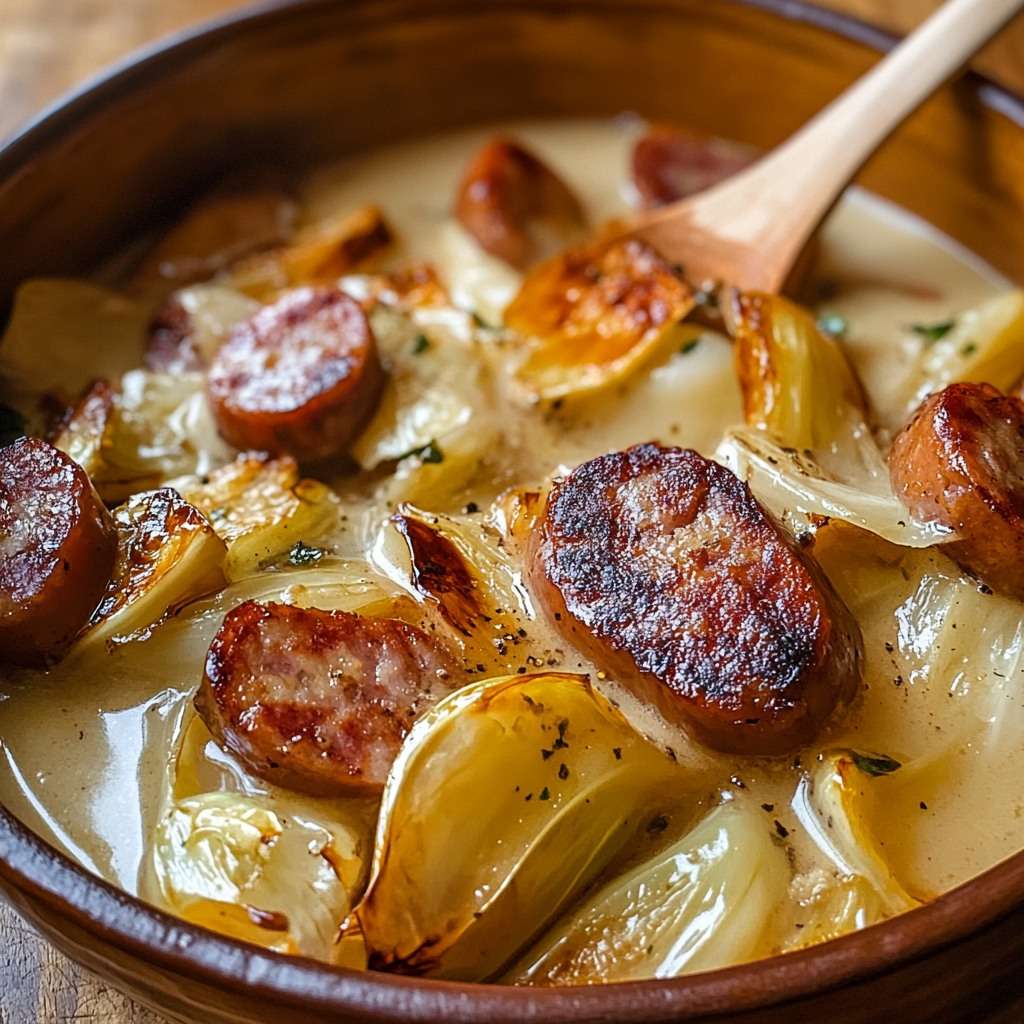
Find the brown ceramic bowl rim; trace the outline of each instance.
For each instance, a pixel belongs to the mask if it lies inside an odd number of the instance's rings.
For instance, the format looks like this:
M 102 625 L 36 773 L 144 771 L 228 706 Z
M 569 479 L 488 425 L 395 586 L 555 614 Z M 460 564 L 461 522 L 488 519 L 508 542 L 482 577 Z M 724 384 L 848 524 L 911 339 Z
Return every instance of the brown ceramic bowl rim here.
M 861 981 L 927 957 L 995 923 L 1024 904 L 1024 851 L 932 902 L 889 921 L 798 952 L 683 978 L 569 988 L 537 989 L 436 981 L 341 969 L 310 960 L 273 953 L 196 927 L 157 909 L 89 873 L 30 830 L 0 804 L 0 876 L 8 888 L 46 906 L 52 914 L 102 938 L 107 946 L 160 968 L 226 990 L 241 988 L 269 1004 L 337 1014 L 356 1011 L 365 1019 L 385 1021 L 455 1020 L 482 1023 L 511 1018 L 557 1021 L 683 1019 L 775 1005 Z M 51 105 L 0 148 L 0 181 L 17 171 L 53 140 L 60 139 L 114 99 L 216 48 L 222 40 L 260 22 L 265 25 L 337 4 L 337 0 L 278 0 L 214 20 L 144 48 Z M 811 25 L 880 52 L 891 48 L 895 37 L 855 19 L 796 0 L 727 0 Z M 982 102 L 1024 128 L 1024 99 L 971 72 L 966 85 Z M 616 0 L 579 0 L 579 10 L 608 8 Z M 529 6 L 529 0 L 489 0 L 487 8 Z M 423 5 L 429 16 L 445 9 L 442 1 Z

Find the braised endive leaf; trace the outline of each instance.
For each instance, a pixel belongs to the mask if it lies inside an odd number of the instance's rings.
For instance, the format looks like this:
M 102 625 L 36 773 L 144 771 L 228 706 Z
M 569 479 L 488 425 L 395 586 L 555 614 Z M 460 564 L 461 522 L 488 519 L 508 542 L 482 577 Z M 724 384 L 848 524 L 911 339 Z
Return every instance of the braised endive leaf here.
M 533 268 L 505 313 L 505 324 L 526 339 L 526 355 L 517 373 L 521 383 L 537 398 L 552 399 L 605 387 L 623 380 L 657 351 L 695 304 L 693 293 L 673 267 L 655 250 L 639 240 L 602 242 L 569 251 Z
M 773 840 L 764 814 L 733 803 L 717 807 L 683 838 L 623 876 L 612 880 L 558 925 L 518 963 L 505 980 L 520 984 L 553 985 L 662 978 L 739 963 L 767 950 L 765 939 L 773 912 L 785 898 L 789 874 L 785 853 Z
M 823 756 L 815 770 L 802 783 L 794 803 L 804 825 L 821 848 L 844 876 L 855 876 L 864 880 L 878 899 L 883 917 L 900 913 L 918 904 L 896 877 L 880 850 L 869 820 L 872 791 L 880 774 L 890 774 L 899 763 L 888 757 L 871 761 L 878 767 L 885 767 L 883 772 L 864 772 L 864 761 L 850 751 L 837 751 Z
M 610 860 L 651 816 L 680 790 L 680 769 L 643 737 L 581 675 L 551 674 L 506 677 L 477 683 L 451 695 L 419 721 L 407 739 L 385 788 L 370 883 L 354 915 L 365 939 L 370 967 L 398 972 L 478 981 L 493 976 L 557 914 Z
M 328 819 L 307 800 L 211 791 L 176 801 L 158 826 L 152 851 L 152 897 L 189 921 L 282 952 L 329 958 L 339 923 L 345 915 L 362 872 L 359 829 Z

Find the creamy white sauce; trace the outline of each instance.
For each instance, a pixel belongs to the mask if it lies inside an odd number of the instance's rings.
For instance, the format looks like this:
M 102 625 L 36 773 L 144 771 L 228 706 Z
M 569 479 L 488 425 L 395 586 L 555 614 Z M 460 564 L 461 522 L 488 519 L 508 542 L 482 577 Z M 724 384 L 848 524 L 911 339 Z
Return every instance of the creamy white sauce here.
M 879 841 L 901 875 L 920 893 L 933 894 L 970 877 L 1024 845 L 1024 789 L 1020 760 L 1020 686 L 956 674 L 956 663 L 895 681 L 894 657 L 924 658 L 930 641 L 918 619 L 905 637 L 906 607 L 923 572 L 958 574 L 942 556 L 905 552 L 873 540 L 861 553 L 852 541 L 822 543 L 822 562 L 861 620 L 868 640 L 865 694 L 856 709 L 801 756 L 806 767 L 819 751 L 839 744 L 912 758 L 948 758 L 950 770 L 920 786 L 887 779 L 892 795 L 878 810 Z M 70 660 L 49 673 L 21 673 L 0 689 L 0 799 L 27 824 L 90 869 L 132 892 L 139 890 L 149 838 L 172 788 L 175 754 L 201 670 L 201 652 L 226 609 L 214 600 L 183 651 L 173 622 L 144 643 L 119 646 L 98 661 Z M 507 486 L 537 483 L 602 452 L 653 439 L 712 453 L 726 428 L 742 419 L 729 345 L 709 331 L 691 351 L 670 350 L 628 382 L 543 415 L 497 391 L 498 428 L 490 461 L 455 492 L 436 502 L 440 510 L 456 511 L 469 499 L 486 508 Z M 920 344 L 907 325 L 941 320 L 998 293 L 1007 283 L 981 262 L 909 214 L 855 189 L 843 201 L 823 231 L 820 276 L 835 281 L 835 293 L 820 305 L 848 320 L 847 348 L 872 400 L 889 401 L 905 364 Z M 304 196 L 305 217 L 312 222 L 375 201 L 402 239 L 397 261 L 412 257 L 435 262 L 455 301 L 495 324 L 520 279 L 504 265 L 484 255 L 450 218 L 453 190 L 467 158 L 496 130 L 493 126 L 380 150 L 313 173 Z M 540 153 L 576 190 L 595 225 L 624 212 L 631 124 L 580 120 L 500 126 Z M 731 790 L 730 776 L 741 777 L 752 801 L 774 805 L 765 826 L 777 818 L 788 828 L 798 871 L 823 862 L 790 806 L 800 771 L 708 755 L 651 718 L 624 694 L 617 694 L 638 721 L 676 748 L 683 764 L 706 776 L 708 794 Z M 388 508 L 370 499 L 366 481 L 337 480 L 351 516 L 333 538 L 337 551 L 365 557 Z M 263 789 L 216 756 L 205 758 L 211 787 Z M 529 621 L 529 648 L 541 655 L 567 646 L 541 623 Z M 1001 644 L 1010 663 L 1021 639 L 1004 635 L 970 641 Z M 560 668 L 590 670 L 588 662 L 567 650 Z M 371 569 L 389 586 L 379 554 Z M 868 602 L 856 580 L 878 593 Z M 992 688 L 984 703 L 975 698 L 984 686 Z M 999 702 L 1013 705 L 1014 716 L 1005 716 Z

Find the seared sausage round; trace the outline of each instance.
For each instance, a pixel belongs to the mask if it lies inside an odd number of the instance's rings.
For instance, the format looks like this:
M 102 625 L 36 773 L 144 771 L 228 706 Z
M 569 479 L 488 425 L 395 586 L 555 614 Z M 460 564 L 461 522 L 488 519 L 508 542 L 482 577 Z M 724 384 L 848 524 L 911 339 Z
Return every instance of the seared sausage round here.
M 84 470 L 66 454 L 43 440 L 25 437 L 0 450 L 0 661 L 21 665 L 37 666 L 50 664 L 62 656 L 99 603 L 111 575 L 116 553 L 116 535 L 111 519 Z
M 415 719 L 451 690 L 455 675 L 447 653 L 422 630 L 393 618 L 366 618 L 356 614 L 248 601 L 228 613 L 208 652 L 204 677 L 196 698 L 197 709 L 215 738 L 260 777 L 287 787 L 318 795 L 379 792 L 402 742 Z
M 890 471 L 894 490 L 916 519 L 940 524 L 956 532 L 957 538 L 942 547 L 966 570 L 997 590 L 1024 599 L 1024 402 L 983 383 L 955 383 L 928 397 L 893 442 L 890 454 Z
M 632 155 L 632 176 L 641 204 L 646 207 L 656 207 L 670 203 L 707 189 L 741 170 L 752 162 L 752 157 L 745 149 L 724 140 L 707 138 L 666 127 L 654 127 L 635 142 Z
M 372 414 L 382 390 L 384 378 L 371 328 L 359 303 L 335 288 L 303 288 L 294 290 L 237 325 L 213 358 L 208 377 L 208 392 L 221 435 L 235 447 L 291 455 L 303 462 L 341 455 Z
M 612 676 L 714 749 L 749 754 L 780 754 L 810 739 L 835 708 L 853 698 L 858 683 L 861 640 L 855 621 L 815 565 L 782 535 L 745 486 L 727 469 L 691 451 L 651 444 L 601 456 L 583 465 L 555 486 L 530 541 L 529 570 L 533 592 L 555 623 Z
M 530 151 L 514 141 L 500 137 L 494 139 L 477 152 L 467 167 L 457 193 L 455 211 L 460 222 L 484 250 L 521 270 L 548 254 L 550 248 L 559 249 L 575 240 L 584 223 L 583 210 L 576 196 L 560 177 Z

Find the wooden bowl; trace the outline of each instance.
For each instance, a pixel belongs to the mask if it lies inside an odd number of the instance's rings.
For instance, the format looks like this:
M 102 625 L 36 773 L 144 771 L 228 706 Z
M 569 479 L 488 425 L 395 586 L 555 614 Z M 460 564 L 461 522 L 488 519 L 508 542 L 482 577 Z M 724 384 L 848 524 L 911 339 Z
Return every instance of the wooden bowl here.
M 614 115 L 624 110 L 677 121 L 767 148 L 782 139 L 869 66 L 892 40 L 856 22 L 789 0 L 338 0 L 299 0 L 225 20 L 136 58 L 59 105 L 0 151 L 0 310 L 20 279 L 40 273 L 82 272 L 154 222 L 224 169 L 260 159 L 301 163 L 443 128 L 515 116 Z M 307 1021 L 588 1022 L 720 1021 L 752 1022 L 1015 1021 L 1024 1017 L 1024 853 L 919 910 L 856 934 L 780 958 L 675 980 L 556 990 L 509 989 L 346 972 L 258 950 L 185 924 L 97 880 L 0 809 L 0 885 L 19 911 L 60 949 L 142 1001 L 186 1021 L 303 1022 Z M 933 99 L 866 168 L 862 183 L 931 221 L 1017 280 L 1024 280 L 1024 102 L 973 76 Z

